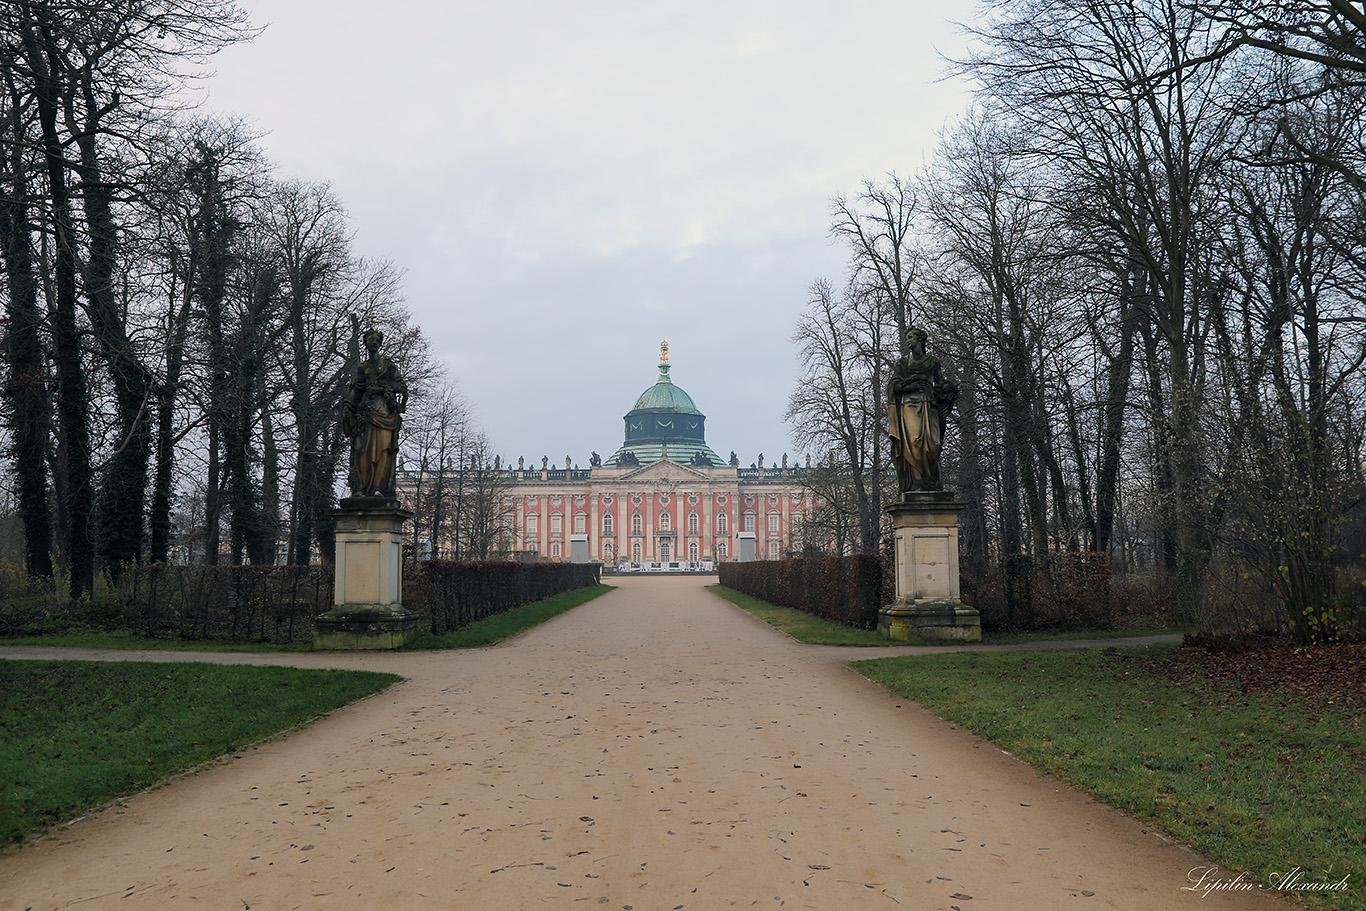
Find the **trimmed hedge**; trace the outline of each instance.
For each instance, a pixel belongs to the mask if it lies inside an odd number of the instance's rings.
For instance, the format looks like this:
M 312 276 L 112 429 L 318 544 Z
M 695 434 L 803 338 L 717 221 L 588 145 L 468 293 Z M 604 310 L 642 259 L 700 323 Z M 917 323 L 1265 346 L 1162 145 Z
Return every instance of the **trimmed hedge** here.
M 406 575 L 404 589 L 404 604 L 422 615 L 431 632 L 438 635 L 453 631 L 500 612 L 571 590 L 600 584 L 600 567 L 596 564 L 427 561 Z
M 0 637 L 49 634 L 77 629 L 126 630 L 151 638 L 278 642 L 311 640 L 316 616 L 334 608 L 334 571 L 332 566 L 182 566 L 155 564 L 127 566 L 112 589 L 74 603 L 49 580 L 27 580 L 22 573 L 0 573 Z M 526 564 L 499 562 L 428 562 L 404 567 L 403 604 L 421 616 L 424 627 L 440 635 L 491 615 L 573 589 L 599 584 L 600 568 L 593 564 Z
M 332 566 L 221 566 L 149 564 L 126 567 L 116 585 L 117 597 L 96 605 L 91 620 L 105 629 L 128 629 L 150 638 L 216 639 L 287 642 L 312 638 L 315 616 L 333 607 L 334 576 Z
M 795 608 L 823 618 L 861 629 L 875 629 L 885 596 L 884 569 L 875 555 L 858 554 L 844 557 L 797 558 L 779 561 L 728 562 L 719 565 L 720 584 L 770 603 Z

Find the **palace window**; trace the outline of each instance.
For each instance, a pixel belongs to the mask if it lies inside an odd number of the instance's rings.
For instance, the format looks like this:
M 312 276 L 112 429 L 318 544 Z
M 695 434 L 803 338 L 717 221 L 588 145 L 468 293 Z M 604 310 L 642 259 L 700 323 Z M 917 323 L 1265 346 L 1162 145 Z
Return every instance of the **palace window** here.
M 779 558 L 779 542 L 775 540 L 769 542 L 769 558 L 775 560 Z
M 613 516 L 609 513 L 603 517 L 603 533 L 604 537 L 612 537 L 614 534 L 614 525 Z
M 771 535 L 777 535 L 779 530 L 779 515 L 770 515 L 768 518 L 768 533 Z
M 719 557 L 724 558 L 728 555 L 728 546 L 726 541 L 717 542 L 717 552 Z
M 559 543 L 554 543 L 551 547 L 551 557 L 561 557 L 561 548 Z
M 688 518 L 688 535 L 694 535 L 698 534 L 698 516 L 696 512 L 690 512 Z
M 558 513 L 553 513 L 550 518 L 550 533 L 552 537 L 559 537 L 562 532 L 562 515 Z
M 641 513 L 637 512 L 632 515 L 631 526 L 631 531 L 632 535 L 642 535 L 642 518 Z
M 743 530 L 752 534 L 755 530 L 756 516 L 754 512 L 750 511 L 745 513 L 743 519 Z
M 668 540 L 660 541 L 660 558 L 661 562 L 668 562 L 671 560 L 670 551 L 670 546 Z
M 723 512 L 718 515 L 717 522 L 717 530 L 719 534 L 728 534 L 728 518 L 726 513 Z
M 583 513 L 576 513 L 573 520 L 574 534 L 582 534 L 586 533 L 586 515 Z
M 698 545 L 695 541 L 689 543 L 688 550 L 688 559 L 693 562 L 698 562 Z
M 667 510 L 660 513 L 659 524 L 661 530 L 668 531 L 671 526 L 671 521 L 670 514 Z
M 526 521 L 526 534 L 527 538 L 532 539 L 537 538 L 539 533 L 538 529 L 539 523 L 538 521 L 539 517 L 537 513 L 527 514 Z
M 632 561 L 636 563 L 641 563 L 641 546 L 638 542 L 633 544 L 632 549 Z

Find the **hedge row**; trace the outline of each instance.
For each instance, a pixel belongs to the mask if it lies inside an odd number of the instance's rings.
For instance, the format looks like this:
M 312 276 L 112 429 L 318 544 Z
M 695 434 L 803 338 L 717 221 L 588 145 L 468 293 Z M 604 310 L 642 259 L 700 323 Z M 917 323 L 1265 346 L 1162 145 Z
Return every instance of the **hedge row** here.
M 116 588 L 118 597 L 107 600 L 107 616 L 93 618 L 99 628 L 128 629 L 150 638 L 216 639 L 287 642 L 312 638 L 314 616 L 333 607 L 334 576 L 332 566 L 172 566 L 159 564 L 129 566 L 120 576 Z
M 127 567 L 115 585 L 91 598 L 72 603 L 48 580 L 27 580 L 20 572 L 0 573 L 0 636 L 35 635 L 81 629 L 130 630 L 145 637 L 280 642 L 311 640 L 316 616 L 334 608 L 334 572 L 332 566 L 175 566 L 158 564 Z M 403 605 L 423 617 L 423 627 L 437 633 L 452 631 L 501 611 L 600 581 L 596 564 L 522 564 L 499 562 L 430 562 L 404 567 Z
M 410 572 L 405 580 L 404 604 L 424 615 L 424 622 L 435 635 L 457 630 L 474 622 L 517 606 L 536 601 L 570 590 L 598 584 L 600 580 L 600 568 L 597 564 L 480 562 L 453 562 L 429 561 L 419 565 L 416 572 Z
M 890 598 L 885 595 L 883 566 L 875 555 L 858 554 L 844 557 L 799 558 L 777 561 L 727 562 L 719 565 L 720 584 L 774 604 L 791 607 L 856 628 L 873 629 L 877 627 L 879 608 Z
M 964 573 L 963 599 L 980 611 L 983 628 L 997 630 L 1093 628 L 1170 623 L 1165 607 L 1131 585 L 1121 594 L 1114 590 L 1109 558 L 1104 553 L 1052 553 L 1047 563 L 1023 554 L 989 566 L 981 574 Z M 854 627 L 876 629 L 879 608 L 895 600 L 895 578 L 888 554 L 882 560 L 871 555 L 857 555 L 841 558 L 812 558 L 720 564 L 720 583 L 771 603 L 788 606 Z

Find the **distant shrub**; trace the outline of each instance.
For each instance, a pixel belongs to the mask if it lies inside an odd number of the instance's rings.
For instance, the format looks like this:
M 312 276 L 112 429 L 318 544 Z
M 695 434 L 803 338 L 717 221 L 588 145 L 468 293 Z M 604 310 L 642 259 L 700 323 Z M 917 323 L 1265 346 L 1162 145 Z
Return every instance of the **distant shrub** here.
M 1027 554 L 1012 555 L 970 574 L 964 568 L 963 600 L 979 611 L 984 630 L 1013 631 L 1078 628 L 1103 629 L 1171 625 L 1169 587 L 1154 576 L 1133 574 L 1115 576 L 1108 555 L 1102 553 L 1062 551 L 1049 554 L 1046 560 Z
M 0 637 L 19 635 L 27 631 L 58 632 L 65 628 L 63 606 L 66 600 L 59 582 L 51 578 L 29 576 L 22 566 L 6 561 L 0 561 Z

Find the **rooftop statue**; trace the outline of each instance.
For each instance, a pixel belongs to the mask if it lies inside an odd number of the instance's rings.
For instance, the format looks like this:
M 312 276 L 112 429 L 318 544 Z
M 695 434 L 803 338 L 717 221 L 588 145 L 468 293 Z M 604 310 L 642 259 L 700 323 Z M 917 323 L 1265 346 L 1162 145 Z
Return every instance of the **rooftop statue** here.
M 941 490 L 940 461 L 945 422 L 958 394 L 957 385 L 944 377 L 938 360 L 926 353 L 927 333 L 912 326 L 906 333 L 908 353 L 896 363 L 889 386 L 889 435 L 891 439 L 893 460 L 897 472 L 899 489 L 903 496 L 908 492 L 922 490 Z
M 377 497 L 394 498 L 398 436 L 408 396 L 406 384 L 396 364 L 378 353 L 384 337 L 381 332 L 372 328 L 362 337 L 370 356 L 358 366 L 342 406 L 342 430 L 351 441 L 349 485 L 353 497 Z

